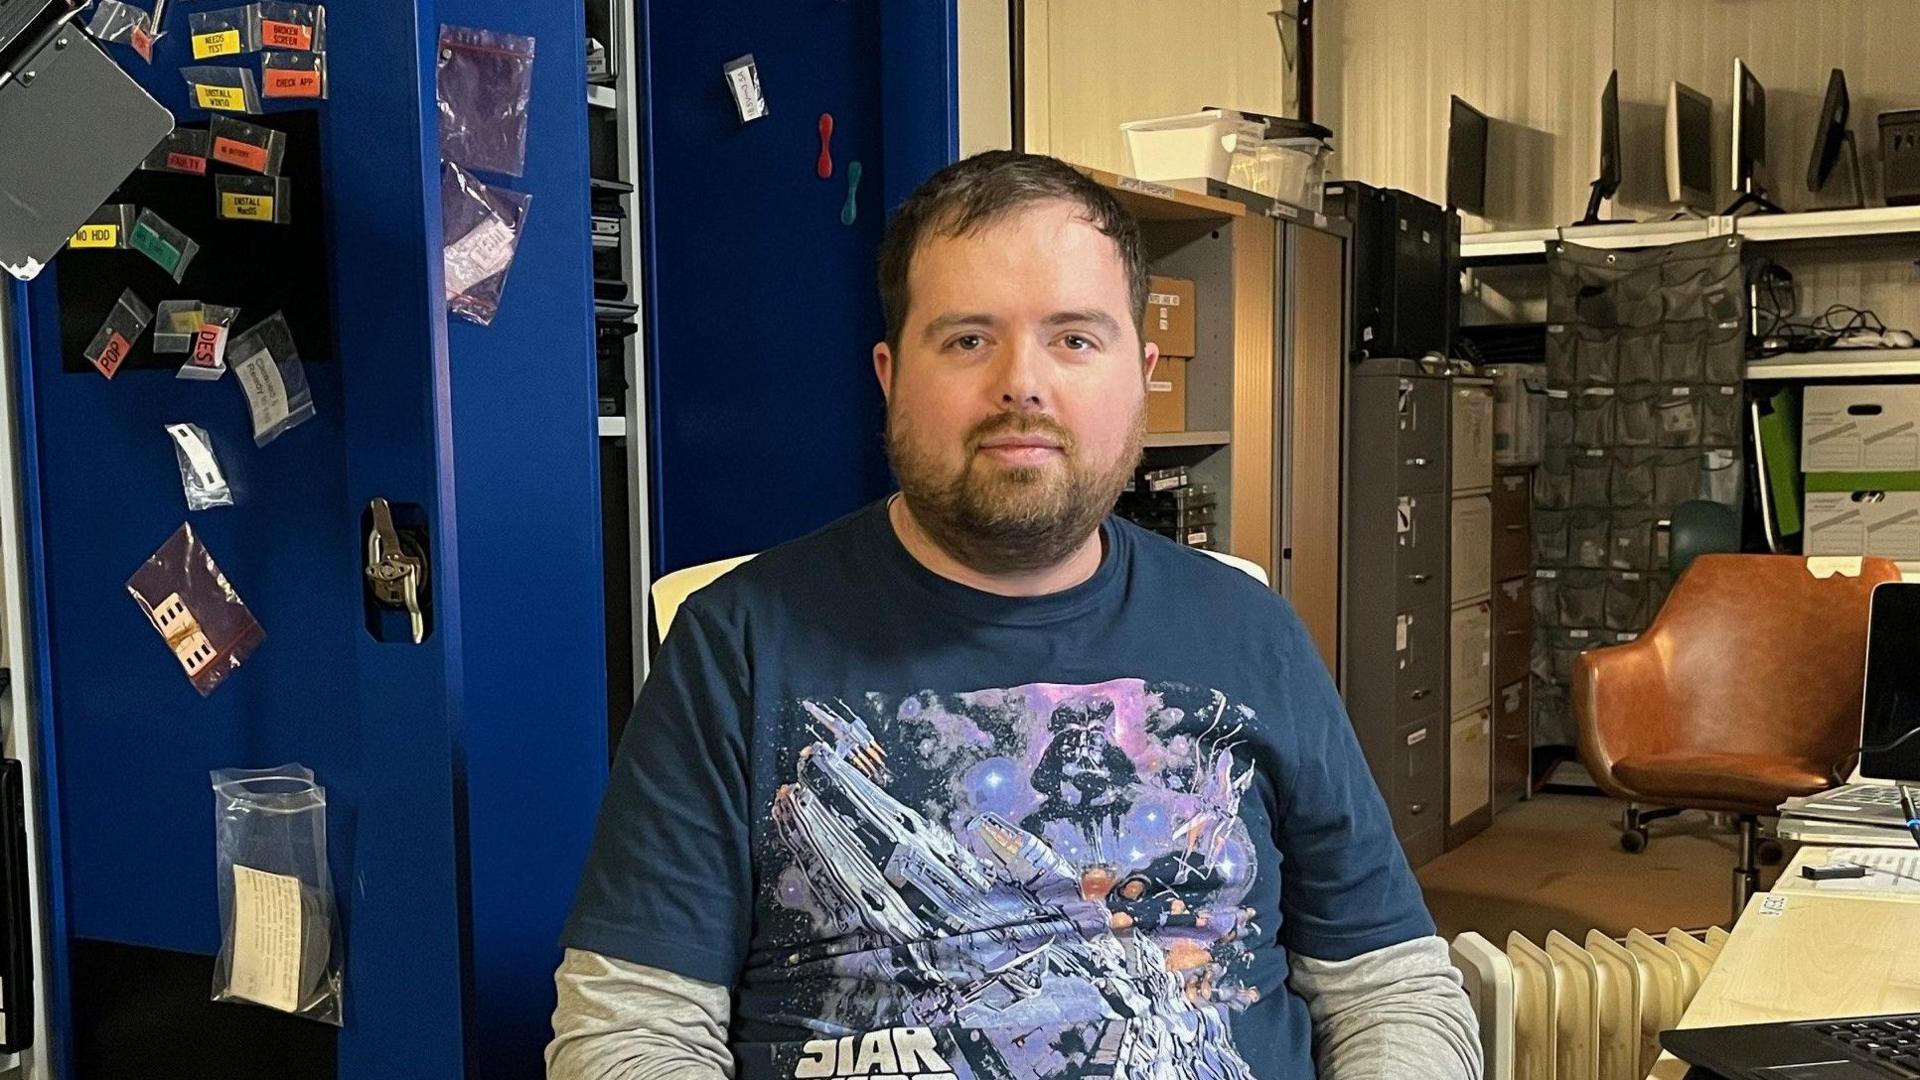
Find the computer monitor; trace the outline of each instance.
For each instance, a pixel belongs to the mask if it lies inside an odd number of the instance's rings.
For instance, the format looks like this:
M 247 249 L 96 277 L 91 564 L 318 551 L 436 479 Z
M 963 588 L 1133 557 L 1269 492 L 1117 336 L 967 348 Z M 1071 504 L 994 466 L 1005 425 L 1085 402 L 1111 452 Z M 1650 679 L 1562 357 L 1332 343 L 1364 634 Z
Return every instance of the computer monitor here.
M 1481 216 L 1486 215 L 1486 190 L 1489 123 L 1487 116 L 1454 95 L 1451 99 L 1448 151 L 1447 201 L 1449 207 Z
M 1874 587 L 1871 596 L 1865 670 L 1859 768 L 1863 778 L 1920 782 L 1920 735 L 1905 736 L 1920 724 L 1920 665 L 1913 661 L 1920 652 L 1920 583 L 1884 582 Z
M 1807 174 L 1807 184 L 1810 192 L 1819 193 L 1823 191 L 1845 151 L 1851 166 L 1856 205 L 1862 197 L 1857 151 L 1854 138 L 1849 128 L 1850 99 L 1844 71 L 1835 67 L 1831 72 L 1817 127 Z
M 1767 198 L 1769 178 L 1767 166 L 1766 89 L 1742 59 L 1736 58 L 1734 64 L 1732 120 L 1732 185 L 1738 196 L 1726 213 L 1734 214 L 1749 207 L 1772 211 L 1780 209 Z
M 1665 122 L 1666 175 L 1669 202 L 1708 213 L 1717 202 L 1713 189 L 1712 162 L 1713 153 L 1712 114 L 1713 103 L 1710 97 L 1679 82 L 1671 82 L 1669 90 Z
M 1589 204 L 1581 224 L 1601 224 L 1600 209 L 1603 200 L 1613 197 L 1621 184 L 1621 149 L 1618 83 L 1618 70 L 1610 73 L 1601 97 L 1599 116 L 1597 163 L 1597 177 L 1592 183 Z

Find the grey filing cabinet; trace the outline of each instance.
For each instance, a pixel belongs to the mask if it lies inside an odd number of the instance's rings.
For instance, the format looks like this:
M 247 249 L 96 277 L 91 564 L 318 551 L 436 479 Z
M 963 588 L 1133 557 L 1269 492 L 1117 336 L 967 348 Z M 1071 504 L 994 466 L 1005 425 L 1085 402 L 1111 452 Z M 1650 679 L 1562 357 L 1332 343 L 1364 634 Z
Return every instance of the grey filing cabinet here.
M 1494 768 L 1494 814 L 1530 795 L 1532 745 L 1529 671 L 1533 637 L 1530 499 L 1531 467 L 1505 466 L 1496 469 L 1492 494 L 1493 518 L 1492 575 L 1495 581 L 1493 600 Z
M 1414 360 L 1373 359 L 1352 366 L 1348 383 L 1344 584 L 1341 667 L 1348 711 L 1410 861 L 1417 866 L 1444 850 L 1446 827 L 1447 686 L 1448 678 L 1450 475 L 1448 468 L 1449 379 Z
M 1449 385 L 1448 457 L 1450 534 L 1448 544 L 1450 573 L 1447 806 L 1446 847 L 1452 848 L 1491 823 L 1493 743 L 1493 442 L 1493 391 L 1490 379 L 1454 378 Z

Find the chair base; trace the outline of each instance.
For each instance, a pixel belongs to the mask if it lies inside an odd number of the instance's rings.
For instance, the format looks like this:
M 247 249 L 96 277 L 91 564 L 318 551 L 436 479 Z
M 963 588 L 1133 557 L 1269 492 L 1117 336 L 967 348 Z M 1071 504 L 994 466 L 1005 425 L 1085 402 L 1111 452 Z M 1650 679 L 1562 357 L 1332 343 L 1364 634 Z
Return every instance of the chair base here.
M 1642 810 L 1638 804 L 1629 802 L 1624 810 L 1621 828 L 1620 844 L 1623 850 L 1633 855 L 1644 851 L 1651 839 L 1647 823 L 1682 813 L 1682 808 L 1674 807 L 1649 810 Z

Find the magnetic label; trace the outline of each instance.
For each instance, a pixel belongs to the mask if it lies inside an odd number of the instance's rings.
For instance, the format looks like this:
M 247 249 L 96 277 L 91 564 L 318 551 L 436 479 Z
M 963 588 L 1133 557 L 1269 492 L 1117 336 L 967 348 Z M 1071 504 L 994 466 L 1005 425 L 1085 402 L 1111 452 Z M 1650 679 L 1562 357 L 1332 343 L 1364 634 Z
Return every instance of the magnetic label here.
M 115 225 L 87 225 L 81 227 L 69 242 L 69 248 L 80 249 L 119 248 L 119 227 Z
M 192 51 L 195 59 L 205 59 L 214 57 L 234 55 L 242 52 L 242 39 L 239 29 L 227 30 L 194 35 L 192 39 Z
M 176 151 L 168 151 L 166 158 L 166 164 L 168 168 L 177 171 L 199 175 L 204 175 L 207 170 L 207 158 Z
M 113 378 L 118 368 L 125 360 L 130 352 L 131 344 L 127 338 L 118 332 L 113 332 L 106 346 L 98 357 L 93 360 L 94 366 L 108 379 Z
M 195 88 L 197 104 L 204 109 L 231 111 L 246 111 L 246 103 L 244 91 L 237 87 L 227 87 L 196 84 Z
M 227 138 L 217 138 L 213 140 L 212 155 L 215 160 L 265 174 L 269 167 L 270 159 L 268 151 L 264 148 Z
M 180 250 L 172 245 L 151 229 L 136 226 L 130 238 L 130 246 L 151 258 L 164 269 L 171 274 L 179 264 L 181 256 Z
M 273 222 L 275 201 L 272 196 L 255 195 L 233 192 L 222 192 L 221 217 L 231 219 Z
M 322 92 L 322 82 L 318 71 L 310 71 L 269 68 L 263 71 L 262 93 L 268 98 L 319 98 Z
M 313 46 L 313 28 L 300 24 L 267 20 L 263 20 L 261 26 L 263 43 L 271 47 L 285 49 L 310 51 Z

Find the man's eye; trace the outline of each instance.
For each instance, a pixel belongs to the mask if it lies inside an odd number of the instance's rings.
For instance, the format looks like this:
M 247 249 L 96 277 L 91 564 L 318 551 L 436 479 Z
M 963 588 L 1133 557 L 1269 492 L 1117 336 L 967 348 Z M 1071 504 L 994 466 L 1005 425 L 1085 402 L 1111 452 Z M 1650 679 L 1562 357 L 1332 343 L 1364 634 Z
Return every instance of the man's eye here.
M 984 339 L 981 335 L 973 334 L 966 334 L 955 338 L 953 342 L 954 347 L 967 351 L 972 351 L 983 347 L 985 343 Z
M 1063 337 L 1062 341 L 1070 350 L 1081 351 L 1094 348 L 1095 344 L 1090 338 L 1077 334 L 1070 334 Z

